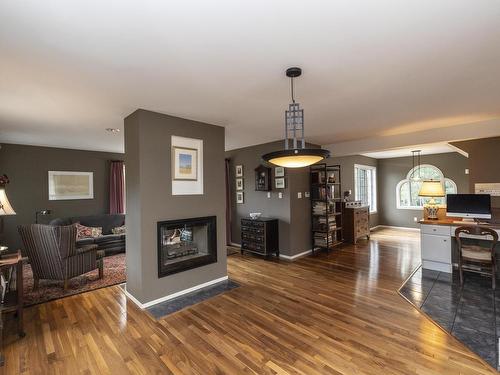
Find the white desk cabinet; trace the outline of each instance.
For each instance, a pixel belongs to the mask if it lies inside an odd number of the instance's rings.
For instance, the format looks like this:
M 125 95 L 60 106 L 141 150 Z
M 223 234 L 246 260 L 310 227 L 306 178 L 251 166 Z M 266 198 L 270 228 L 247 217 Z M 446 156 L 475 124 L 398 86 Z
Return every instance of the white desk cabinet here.
M 451 253 L 452 251 L 450 234 L 446 235 L 426 234 L 422 229 L 421 234 L 421 246 L 422 268 L 435 270 L 450 273 L 452 272 L 452 262 Z M 422 225 L 423 228 L 426 225 Z M 449 232 L 449 227 L 447 227 Z
M 452 244 L 455 240 L 454 238 L 456 228 L 461 225 L 449 220 L 440 224 L 435 224 L 428 221 L 425 224 L 421 222 L 421 246 L 422 268 L 451 273 L 453 268 L 452 257 Z M 481 238 L 473 235 L 466 235 L 463 237 L 474 238 Z M 495 229 L 500 236 L 500 229 Z

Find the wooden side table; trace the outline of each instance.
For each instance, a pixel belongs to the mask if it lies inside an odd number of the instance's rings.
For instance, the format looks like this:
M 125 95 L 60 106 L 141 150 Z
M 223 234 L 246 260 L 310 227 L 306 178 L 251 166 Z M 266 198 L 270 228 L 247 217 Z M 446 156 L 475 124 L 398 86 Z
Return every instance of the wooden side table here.
M 3 366 L 4 362 L 3 351 L 3 313 L 16 312 L 18 324 L 18 333 L 20 337 L 24 337 L 25 335 L 23 327 L 23 265 L 25 258 L 22 257 L 20 250 L 18 250 L 17 253 L 5 255 L 0 258 L 0 274 L 11 274 L 12 269 L 16 269 L 16 290 L 11 292 L 9 284 L 5 285 L 6 291 L 3 303 L 0 303 L 0 366 Z M 0 291 L 2 288 L 0 285 Z

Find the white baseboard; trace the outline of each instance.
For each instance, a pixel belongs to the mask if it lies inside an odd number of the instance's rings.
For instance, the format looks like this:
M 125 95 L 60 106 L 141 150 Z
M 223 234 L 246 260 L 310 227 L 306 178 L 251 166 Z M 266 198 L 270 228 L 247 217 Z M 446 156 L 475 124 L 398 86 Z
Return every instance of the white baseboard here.
M 231 242 L 230 246 L 237 247 L 241 248 L 241 244 Z
M 301 253 L 291 256 L 280 254 L 279 257 L 283 259 L 292 261 L 298 258 L 300 258 L 308 255 L 312 253 L 312 250 L 308 250 Z
M 416 231 L 420 231 L 420 228 L 407 227 L 397 226 L 382 225 L 378 225 L 369 229 L 372 231 L 379 228 L 397 229 L 404 230 Z
M 228 280 L 227 274 L 226 276 L 206 282 L 183 290 L 151 301 L 144 303 L 142 303 L 138 300 L 130 293 L 127 290 L 125 285 L 124 291 L 127 297 L 138 306 L 142 309 L 144 309 L 165 301 L 181 296 L 185 294 L 190 293 L 208 286 L 224 281 Z

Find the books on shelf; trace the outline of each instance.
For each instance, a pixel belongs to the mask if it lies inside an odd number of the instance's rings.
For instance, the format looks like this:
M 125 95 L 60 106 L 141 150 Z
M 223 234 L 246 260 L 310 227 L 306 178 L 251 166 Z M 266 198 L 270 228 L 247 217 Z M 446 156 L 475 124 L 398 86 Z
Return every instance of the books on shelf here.
M 333 233 L 315 233 L 314 236 L 314 245 L 320 247 L 327 247 L 333 245 L 336 241 L 336 236 L 335 232 L 331 232 Z
M 324 223 L 316 223 L 313 229 L 313 230 L 317 231 L 328 232 L 332 232 L 336 230 L 337 228 L 337 227 L 334 221 L 332 224 L 330 221 L 328 224 Z
M 318 170 L 316 171 L 312 171 L 311 174 L 311 181 L 313 184 L 332 183 L 337 183 L 338 181 L 337 175 L 339 172 L 339 170 Z
M 335 185 L 328 185 L 326 186 L 314 186 L 312 189 L 312 198 L 315 199 L 319 199 L 323 200 L 330 199 L 334 199 L 335 197 Z
M 313 206 L 312 211 L 313 211 L 313 215 L 326 215 L 327 213 L 331 215 L 336 213 L 335 205 L 329 202 L 315 201 L 317 202 L 313 202 Z

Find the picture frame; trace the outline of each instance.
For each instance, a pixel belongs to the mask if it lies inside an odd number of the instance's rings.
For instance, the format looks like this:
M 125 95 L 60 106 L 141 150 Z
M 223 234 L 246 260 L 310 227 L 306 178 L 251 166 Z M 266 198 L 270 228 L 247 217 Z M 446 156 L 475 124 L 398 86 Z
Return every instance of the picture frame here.
M 284 177 L 280 177 L 275 179 L 275 188 L 278 189 L 285 189 L 286 187 L 285 179 Z
M 243 165 L 236 165 L 235 168 L 235 176 L 238 177 L 243 177 Z
M 237 192 L 236 193 L 236 203 L 239 204 L 243 204 L 244 202 L 244 193 L 241 191 Z
M 48 190 L 49 200 L 73 200 L 94 199 L 93 172 L 65 171 L 48 171 Z
M 237 178 L 236 181 L 236 190 L 239 191 L 244 190 L 244 187 L 243 178 Z
M 172 146 L 172 162 L 173 180 L 182 181 L 198 181 L 198 150 L 194 148 L 181 147 L 177 146 Z
M 284 177 L 285 175 L 285 168 L 283 167 L 275 167 L 275 177 Z

